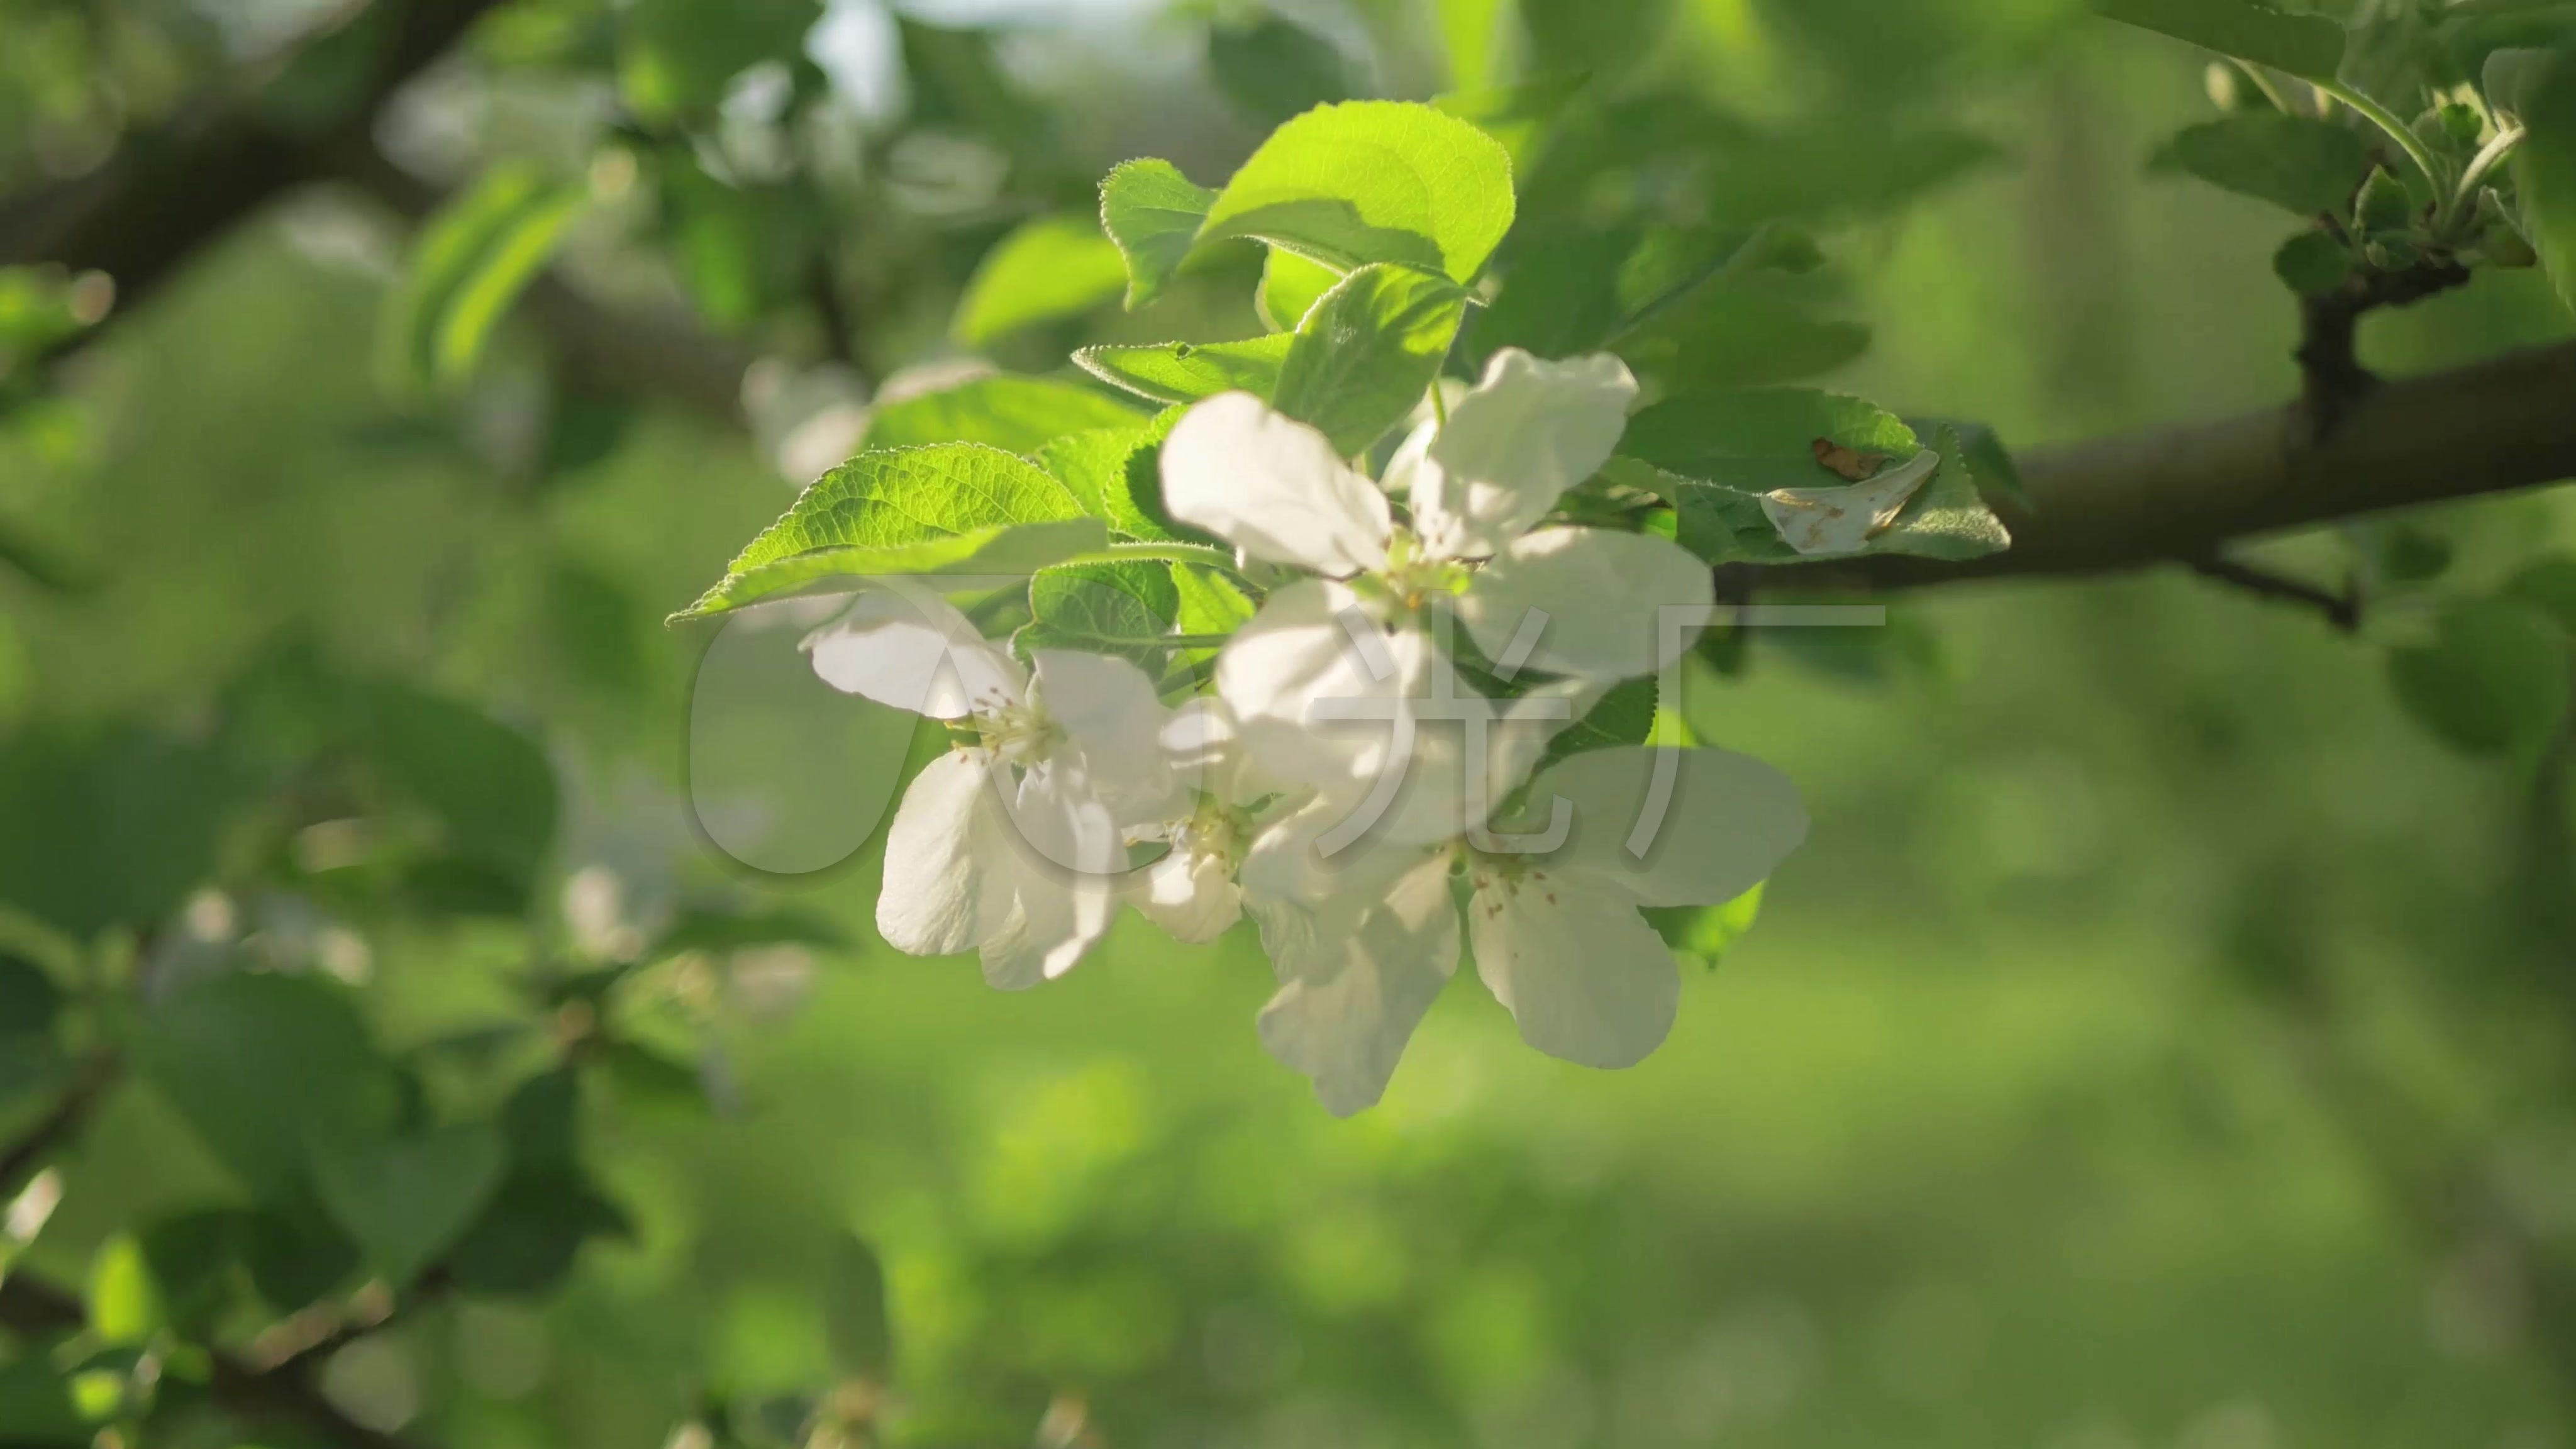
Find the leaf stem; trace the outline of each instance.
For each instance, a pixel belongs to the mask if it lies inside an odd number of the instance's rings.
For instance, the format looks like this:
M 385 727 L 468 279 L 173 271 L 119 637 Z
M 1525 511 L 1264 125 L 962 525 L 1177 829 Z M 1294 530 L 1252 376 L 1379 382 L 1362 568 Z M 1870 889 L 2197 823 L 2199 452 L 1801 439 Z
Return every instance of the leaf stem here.
M 2522 126 L 2513 126 L 2499 131 L 2468 163 L 2452 195 L 2451 208 L 2455 215 L 2462 206 L 2474 204 L 2475 189 L 2495 167 L 2502 163 L 2527 134 Z
M 1448 421 L 1448 412 L 1445 400 L 1444 378 L 1435 376 L 1430 387 L 1430 399 L 1438 426 L 1444 431 Z
M 2444 195 L 2446 189 L 2439 160 L 2400 118 L 2366 94 L 2337 80 L 2321 79 L 2312 82 L 2321 92 L 2346 104 L 2377 126 L 2394 141 L 2421 173 L 2436 196 Z

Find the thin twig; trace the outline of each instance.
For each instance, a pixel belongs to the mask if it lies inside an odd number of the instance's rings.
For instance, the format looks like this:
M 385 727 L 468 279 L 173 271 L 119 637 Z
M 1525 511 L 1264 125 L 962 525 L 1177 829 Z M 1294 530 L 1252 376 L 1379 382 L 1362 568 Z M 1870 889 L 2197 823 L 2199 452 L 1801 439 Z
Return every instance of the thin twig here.
M 2361 624 L 2362 600 L 2357 584 L 2349 584 L 2339 593 L 2303 581 L 2215 556 L 2190 562 L 2194 573 L 2259 597 L 2317 608 L 2339 632 L 2355 633 Z

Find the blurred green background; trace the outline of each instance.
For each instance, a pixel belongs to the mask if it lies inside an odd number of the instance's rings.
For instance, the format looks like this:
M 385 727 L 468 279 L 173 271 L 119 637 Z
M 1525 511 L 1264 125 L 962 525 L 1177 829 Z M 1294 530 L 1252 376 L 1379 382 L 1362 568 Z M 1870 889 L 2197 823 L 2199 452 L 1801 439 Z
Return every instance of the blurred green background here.
M 0 581 L 0 710 L 21 726 L 131 718 L 186 735 L 239 673 L 289 638 L 344 667 L 467 699 L 543 741 L 566 802 L 538 913 L 580 940 L 705 893 L 836 917 L 861 945 L 700 953 L 639 982 L 646 1009 L 702 1035 L 712 1104 L 600 1112 L 586 1152 L 636 1234 L 595 1246 L 552 1301 L 445 1300 L 361 1342 L 329 1370 L 337 1393 L 454 1446 L 662 1445 L 712 1385 L 755 1399 L 826 1379 L 827 1259 L 855 1229 L 884 1259 L 901 1421 L 924 1442 L 1025 1443 L 1032 1424 L 1118 1446 L 2025 1446 L 2029 1449 L 2565 1446 L 2576 1422 L 2576 1109 L 2569 805 L 2550 770 L 2449 755 L 2391 700 L 2384 647 L 2422 624 L 2401 599 L 2358 633 L 2173 572 L 2087 582 L 1947 586 L 1894 597 L 1887 638 L 1826 647 L 1757 641 L 1740 676 L 1700 675 L 1683 711 L 1703 738 L 1772 760 L 1799 781 L 1817 822 L 1746 939 L 1686 980 L 1680 1029 L 1644 1066 L 1601 1075 L 1532 1054 L 1480 990 L 1443 997 L 1376 1111 L 1335 1122 L 1253 1037 L 1269 973 L 1249 938 L 1185 950 L 1129 921 L 1069 979 L 1020 996 L 987 991 L 969 964 L 903 958 L 873 941 L 874 856 L 795 880 L 731 868 L 698 836 L 685 799 L 689 690 L 707 633 L 661 626 L 794 491 L 743 434 L 647 401 L 577 470 L 532 468 L 524 397 L 544 344 L 515 322 L 469 397 L 430 420 L 387 399 L 370 370 L 397 235 L 369 202 L 323 186 L 258 216 L 74 360 L 63 392 L 0 441 L 0 511 L 102 569 L 85 592 Z M 1731 100 L 1806 93 L 1818 48 L 1913 24 L 1974 36 L 1964 55 L 1881 36 L 1940 75 L 1863 53 L 1887 89 L 1932 87 L 2004 156 L 1909 208 L 1835 233 L 1841 308 L 1877 338 L 1828 380 L 1915 414 L 1990 419 L 2017 449 L 2272 404 L 2294 392 L 2294 308 L 2267 270 L 2279 217 L 2142 165 L 2161 137 L 2208 112 L 2203 59 L 2177 44 L 2031 5 L 1773 7 L 1697 0 L 1688 64 Z M 1043 7 L 1006 13 L 1004 58 L 1074 175 L 1147 151 L 1215 177 L 1257 137 L 1198 66 L 1199 13 Z M 26 1262 L 73 1282 L 120 1224 L 234 1192 L 154 1088 L 126 1084 L 67 1165 L 63 1203 Z M 505 1016 L 519 927 L 418 921 L 365 934 L 358 999 L 394 1049 Z M 2570 333 L 2540 278 L 2520 273 L 2369 323 L 2366 358 L 2399 373 Z M 862 324 L 861 372 L 932 358 L 954 290 L 997 226 L 908 217 L 920 240 Z M 2545 492 L 2426 517 L 2472 584 L 2576 537 L 2576 505 Z M 503 80 L 460 102 L 474 146 L 583 145 L 585 97 Z M 1369 8 L 1322 17 L 1391 93 L 1438 68 L 1422 19 Z M 2283 567 L 2337 577 L 2355 541 L 2333 532 L 2267 550 Z M 0 4 L 0 51 L 38 33 L 57 11 Z

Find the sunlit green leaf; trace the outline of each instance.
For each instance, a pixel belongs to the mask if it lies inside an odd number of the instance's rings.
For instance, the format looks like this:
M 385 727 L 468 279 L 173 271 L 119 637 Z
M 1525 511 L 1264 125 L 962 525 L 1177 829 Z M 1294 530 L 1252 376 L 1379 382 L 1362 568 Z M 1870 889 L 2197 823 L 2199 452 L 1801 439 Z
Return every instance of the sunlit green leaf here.
M 1238 236 L 1257 237 L 1343 271 L 1374 262 L 1401 263 L 1445 273 L 1460 284 L 1472 280 L 1510 226 L 1514 212 L 1510 160 L 1501 145 L 1474 127 L 1423 105 L 1363 100 L 1317 108 L 1274 131 L 1209 205 L 1199 241 Z
M 677 618 L 699 618 L 836 579 L 911 573 L 1023 573 L 1105 543 L 1105 530 L 1063 484 L 1023 458 L 980 444 L 958 443 L 862 453 L 810 486 L 785 515 L 758 536 L 731 562 L 724 578 Z
M 1125 258 L 1128 280 L 1125 303 L 1131 310 L 1153 300 L 1190 252 L 1218 193 L 1192 184 L 1170 161 L 1144 159 L 1125 162 L 1112 169 L 1100 184 L 1101 226 Z
M 1040 217 L 1022 225 L 987 252 L 959 302 L 951 330 L 958 342 L 979 347 L 1026 327 L 1082 315 L 1120 295 L 1127 281 L 1126 264 L 1117 247 L 1104 236 L 1095 217 L 1078 215 Z
M 86 1291 L 86 1306 L 90 1332 L 100 1344 L 110 1347 L 142 1346 L 166 1323 L 159 1291 L 139 1241 L 122 1233 L 103 1242 L 92 1257 Z
M 1020 650 L 1070 649 L 1125 657 L 1156 673 L 1179 611 L 1179 601 L 1170 568 L 1162 563 L 1069 564 L 1040 571 L 1031 580 L 1030 599 L 1033 621 L 1014 636 Z
M 1403 265 L 1373 264 L 1356 269 L 1315 305 L 1301 322 L 1281 369 L 1272 401 L 1280 412 L 1318 426 L 1345 456 L 1363 451 L 1421 402 L 1452 345 L 1464 314 L 1466 295 L 1442 275 Z
M 995 374 L 876 406 L 858 446 L 862 450 L 906 448 L 929 444 L 974 443 L 1031 456 L 1055 437 L 1088 429 L 1137 425 L 1144 420 L 1143 412 L 1095 388 L 1047 379 Z
M 1733 901 L 1710 907 L 1647 908 L 1643 913 L 1674 952 L 1688 956 L 1713 969 L 1719 965 L 1725 953 L 1757 923 L 1765 886 L 1758 885 Z
M 1262 277 L 1256 292 L 1256 310 L 1274 333 L 1292 332 L 1316 302 L 1340 280 L 1341 273 L 1287 250 L 1271 247 L 1266 254 Z
M 1284 333 L 1235 342 L 1196 344 L 1107 345 L 1084 348 L 1073 354 L 1073 360 L 1087 371 L 1109 383 L 1162 404 L 1185 404 L 1228 391 L 1250 391 L 1266 398 L 1271 396 L 1294 338 Z

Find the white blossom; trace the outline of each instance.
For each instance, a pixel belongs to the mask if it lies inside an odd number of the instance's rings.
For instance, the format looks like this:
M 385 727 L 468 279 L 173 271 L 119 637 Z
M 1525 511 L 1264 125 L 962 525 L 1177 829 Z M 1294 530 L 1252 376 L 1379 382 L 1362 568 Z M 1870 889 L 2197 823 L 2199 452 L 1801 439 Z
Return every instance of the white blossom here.
M 1156 740 L 1166 714 L 1144 673 L 1126 660 L 1069 651 L 1035 650 L 1033 672 L 986 640 L 946 601 L 910 590 L 863 593 L 843 616 L 804 642 L 818 675 L 835 688 L 951 723 L 958 746 L 923 770 L 909 787 L 889 833 L 877 925 L 888 943 L 912 954 L 941 955 L 976 949 L 991 983 L 1014 990 L 1061 976 L 1104 934 L 1115 906 L 1115 876 L 1125 868 L 1125 827 L 1169 813 L 1182 788 Z
M 1578 754 L 1548 769 L 1530 786 L 1527 805 L 1496 823 L 1498 832 L 1540 832 L 1565 800 L 1565 838 L 1546 853 L 1513 853 L 1494 837 L 1424 847 L 1375 842 L 1327 860 L 1314 849 L 1323 811 L 1311 809 L 1274 825 L 1253 845 L 1243 885 L 1282 985 L 1261 1016 L 1262 1039 L 1282 1061 L 1312 1078 L 1327 1108 L 1344 1116 L 1377 1102 L 1411 1034 L 1453 971 L 1462 941 L 1451 878 L 1462 873 L 1468 888 L 1465 937 L 1486 987 L 1513 1013 L 1525 1042 L 1551 1055 L 1600 1069 L 1632 1066 L 1662 1043 L 1676 1018 L 1678 966 L 1640 907 L 1714 905 L 1733 899 L 1761 881 L 1803 839 L 1808 823 L 1791 782 L 1757 760 L 1724 751 L 1629 747 Z

